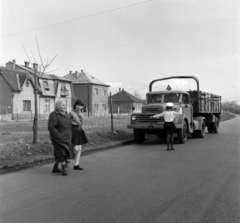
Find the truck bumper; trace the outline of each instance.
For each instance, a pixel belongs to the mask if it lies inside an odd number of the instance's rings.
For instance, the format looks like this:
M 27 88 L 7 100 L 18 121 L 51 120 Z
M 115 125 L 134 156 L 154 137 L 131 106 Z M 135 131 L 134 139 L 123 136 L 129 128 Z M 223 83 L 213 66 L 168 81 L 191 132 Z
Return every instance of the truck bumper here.
M 127 128 L 138 129 L 164 129 L 164 125 L 162 124 L 156 124 L 152 125 L 151 123 L 147 124 L 143 124 L 145 125 L 136 123 L 134 124 L 127 125 Z M 182 124 L 178 124 L 174 123 L 175 124 L 175 128 L 178 129 L 178 128 L 182 128 Z
M 137 124 L 131 124 L 127 126 L 128 128 L 137 129 L 163 129 L 164 127 L 164 125 L 160 124 L 162 125 L 153 125 L 149 124 L 151 123 L 147 124 L 142 125 L 144 124 L 139 124 L 135 123 Z

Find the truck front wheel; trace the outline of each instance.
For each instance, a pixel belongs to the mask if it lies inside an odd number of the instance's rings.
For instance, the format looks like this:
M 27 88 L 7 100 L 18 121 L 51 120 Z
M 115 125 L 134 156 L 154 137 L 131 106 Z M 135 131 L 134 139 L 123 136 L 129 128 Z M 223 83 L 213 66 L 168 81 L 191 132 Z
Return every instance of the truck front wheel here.
M 206 123 L 202 122 L 202 128 L 199 130 L 197 130 L 197 134 L 199 138 L 204 138 L 205 136 L 205 124 Z
M 179 129 L 177 129 L 177 134 L 178 142 L 182 144 L 184 144 L 187 140 L 187 125 L 186 121 L 184 121 L 183 128 Z
M 135 142 L 140 144 L 143 143 L 145 136 L 145 131 L 141 129 L 135 129 L 133 130 L 134 138 Z

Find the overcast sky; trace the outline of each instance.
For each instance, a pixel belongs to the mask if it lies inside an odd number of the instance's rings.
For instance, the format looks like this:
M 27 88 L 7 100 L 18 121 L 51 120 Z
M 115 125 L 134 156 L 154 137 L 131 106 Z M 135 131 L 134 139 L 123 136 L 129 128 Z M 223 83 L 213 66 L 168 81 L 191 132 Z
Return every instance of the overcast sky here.
M 14 59 L 21 65 L 28 60 L 24 47 L 30 59 L 34 63 L 33 55 L 40 64 L 36 42 L 37 38 L 42 58 L 51 60 L 57 53 L 57 56 L 47 71 L 58 70 L 51 72 L 61 76 L 68 74 L 70 70 L 74 72 L 84 70 L 102 81 L 111 85 L 111 92 L 116 92 L 119 88 L 123 88 L 130 93 L 139 92 L 143 98 L 148 89 L 148 85 L 152 80 L 171 76 L 189 75 L 195 76 L 200 80 L 200 90 L 223 96 L 223 100 L 240 100 L 240 0 L 153 0 L 147 1 L 139 0 L 25 0 L 1 0 L 1 66 L 5 66 L 5 63 Z M 188 82 L 178 82 L 185 86 L 186 90 L 195 88 L 191 83 L 187 88 Z

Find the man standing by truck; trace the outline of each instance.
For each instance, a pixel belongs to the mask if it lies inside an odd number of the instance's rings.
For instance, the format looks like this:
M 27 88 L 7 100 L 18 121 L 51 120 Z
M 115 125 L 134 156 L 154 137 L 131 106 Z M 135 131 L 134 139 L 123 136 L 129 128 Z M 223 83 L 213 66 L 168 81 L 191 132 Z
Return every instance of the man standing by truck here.
M 167 150 L 170 150 L 170 142 L 171 144 L 171 150 L 176 150 L 173 148 L 174 138 L 174 132 L 175 130 L 174 119 L 176 115 L 182 114 L 182 108 L 180 108 L 179 112 L 172 111 L 173 103 L 170 102 L 166 104 L 166 111 L 162 112 L 164 113 L 157 114 L 153 116 L 149 117 L 151 118 L 155 118 L 164 117 L 164 121 L 165 121 L 164 125 L 164 129 L 166 133 Z

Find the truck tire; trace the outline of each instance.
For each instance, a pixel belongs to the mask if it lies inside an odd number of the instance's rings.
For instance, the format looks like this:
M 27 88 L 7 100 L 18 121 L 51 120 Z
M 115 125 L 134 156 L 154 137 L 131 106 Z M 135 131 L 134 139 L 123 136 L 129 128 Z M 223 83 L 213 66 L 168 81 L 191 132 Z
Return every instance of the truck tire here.
M 205 124 L 206 123 L 202 122 L 202 128 L 201 129 L 196 131 L 199 138 L 204 138 L 205 136 Z
M 212 128 L 214 133 L 218 133 L 219 124 L 219 120 L 220 119 L 216 118 L 215 122 L 212 123 Z
M 134 139 L 136 143 L 140 144 L 143 143 L 145 136 L 145 131 L 141 129 L 134 129 L 133 131 L 134 135 Z
M 178 142 L 182 144 L 184 144 L 187 140 L 187 125 L 186 121 L 184 121 L 183 128 L 179 129 L 177 129 L 177 134 Z

